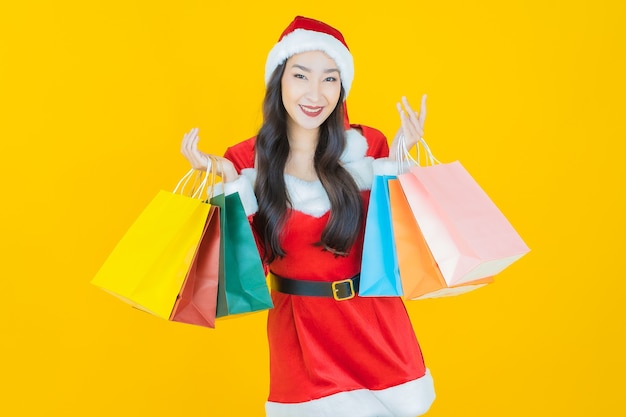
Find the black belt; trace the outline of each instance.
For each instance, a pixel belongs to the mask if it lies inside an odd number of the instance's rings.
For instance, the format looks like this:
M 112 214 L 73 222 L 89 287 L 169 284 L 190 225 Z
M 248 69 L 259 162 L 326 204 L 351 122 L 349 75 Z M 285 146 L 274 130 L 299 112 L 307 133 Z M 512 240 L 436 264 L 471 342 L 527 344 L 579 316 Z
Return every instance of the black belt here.
M 294 295 L 325 297 L 331 297 L 338 301 L 354 298 L 358 294 L 360 278 L 360 273 L 348 279 L 331 282 L 323 282 L 304 280 L 299 280 L 282 277 L 270 272 L 270 278 L 271 288 L 279 292 Z

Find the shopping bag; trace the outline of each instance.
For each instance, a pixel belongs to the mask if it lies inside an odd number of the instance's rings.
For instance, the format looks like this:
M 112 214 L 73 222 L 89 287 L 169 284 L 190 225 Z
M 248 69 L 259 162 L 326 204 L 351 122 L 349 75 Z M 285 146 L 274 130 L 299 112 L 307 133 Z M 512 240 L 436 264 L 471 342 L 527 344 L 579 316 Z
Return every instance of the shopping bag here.
M 220 231 L 221 235 L 220 244 L 219 277 L 217 307 L 217 318 L 237 314 L 254 312 L 268 309 L 273 307 L 263 267 L 253 234 L 238 193 L 228 195 L 221 194 L 213 197 L 210 201 L 212 205 L 219 207 L 220 211 Z
M 453 286 L 496 275 L 530 251 L 528 247 L 502 213 L 458 161 L 444 164 L 439 163 L 428 166 L 413 166 L 408 173 L 400 174 L 398 178 L 414 216 L 433 256 L 447 284 Z M 426 145 L 427 152 L 432 154 Z
M 199 198 L 179 194 L 176 189 L 174 192 L 159 191 L 130 227 L 108 257 L 93 279 L 91 283 L 116 296 L 135 307 L 168 320 L 197 248 L 209 212 L 210 206 Z M 184 178 L 190 179 L 191 171 Z
M 402 290 L 392 224 L 388 184 L 388 179 L 396 177 L 394 176 L 376 175 L 373 181 L 366 219 L 361 267 L 359 296 L 402 296 Z
M 219 207 L 212 206 L 210 210 L 198 248 L 186 277 L 171 314 L 170 320 L 212 328 L 215 327 L 220 251 L 220 230 Z
M 474 290 L 492 282 L 493 278 L 489 277 L 451 287 L 446 282 L 433 257 L 418 225 L 398 179 L 389 179 L 388 183 L 390 200 L 392 224 L 394 234 L 400 274 L 404 296 L 408 300 L 415 299 L 432 298 L 457 295 Z

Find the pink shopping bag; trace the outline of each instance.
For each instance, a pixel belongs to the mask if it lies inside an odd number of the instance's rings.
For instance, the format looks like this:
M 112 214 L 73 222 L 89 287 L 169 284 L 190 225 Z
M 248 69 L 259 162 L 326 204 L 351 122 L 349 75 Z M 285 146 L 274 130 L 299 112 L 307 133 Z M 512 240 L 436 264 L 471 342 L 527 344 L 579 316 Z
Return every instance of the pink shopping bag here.
M 392 227 L 394 235 L 404 299 L 412 300 L 443 297 L 457 295 L 475 290 L 493 282 L 493 277 L 487 277 L 453 286 L 448 285 L 441 273 L 425 240 L 404 194 L 398 179 L 390 179 L 388 182 Z
M 397 176 L 423 235 L 444 278 L 449 286 L 453 286 L 496 275 L 527 253 L 530 250 L 506 218 L 461 164 L 457 162 L 427 166 L 413 166 L 408 172 Z

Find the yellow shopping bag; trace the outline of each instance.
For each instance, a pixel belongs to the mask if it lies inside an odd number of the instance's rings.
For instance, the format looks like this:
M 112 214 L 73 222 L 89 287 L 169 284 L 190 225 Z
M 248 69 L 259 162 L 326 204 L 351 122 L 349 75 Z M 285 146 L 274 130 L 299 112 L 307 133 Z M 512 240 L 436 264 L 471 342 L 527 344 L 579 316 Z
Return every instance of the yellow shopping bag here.
M 192 198 L 175 192 L 160 191 L 143 211 L 116 246 L 91 282 L 95 285 L 140 309 L 165 319 L 169 318 L 198 246 L 210 207 L 202 198 L 201 193 L 196 192 Z M 189 178 L 191 171 L 182 179 Z M 206 184 L 206 177 L 201 186 Z

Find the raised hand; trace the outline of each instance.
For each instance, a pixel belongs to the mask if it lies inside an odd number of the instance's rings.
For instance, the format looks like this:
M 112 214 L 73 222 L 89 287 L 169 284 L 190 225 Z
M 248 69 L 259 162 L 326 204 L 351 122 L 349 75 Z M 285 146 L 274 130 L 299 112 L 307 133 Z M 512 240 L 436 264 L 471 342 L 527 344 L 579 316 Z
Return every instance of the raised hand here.
M 395 136 L 391 146 L 390 155 L 392 159 L 395 157 L 400 136 L 404 136 L 404 140 L 408 151 L 424 136 L 424 126 L 426 115 L 426 101 L 427 97 L 424 93 L 422 97 L 419 113 L 413 110 L 406 97 L 402 97 L 401 103 L 397 103 L 397 109 L 400 116 L 401 126 Z
M 201 152 L 198 147 L 199 137 L 199 128 L 192 128 L 189 132 L 185 133 L 181 145 L 181 152 L 186 159 L 190 162 L 192 168 L 199 170 L 206 170 L 210 168 L 211 160 L 208 154 Z M 210 156 L 220 162 L 216 167 L 217 171 L 217 175 L 221 176 L 224 182 L 228 182 L 233 181 L 238 178 L 238 174 L 233 164 L 228 159 L 215 155 Z

